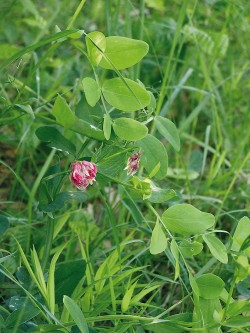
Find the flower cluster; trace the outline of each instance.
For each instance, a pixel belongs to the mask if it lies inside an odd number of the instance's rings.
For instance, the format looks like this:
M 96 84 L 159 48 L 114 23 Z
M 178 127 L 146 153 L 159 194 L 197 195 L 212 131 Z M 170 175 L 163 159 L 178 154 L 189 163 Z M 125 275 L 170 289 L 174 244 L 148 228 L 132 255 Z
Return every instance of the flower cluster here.
M 71 170 L 70 179 L 71 183 L 81 190 L 85 189 L 88 185 L 92 185 L 95 180 L 97 169 L 96 165 L 94 163 L 86 161 L 76 161 L 71 164 Z
M 141 151 L 139 151 L 130 156 L 127 162 L 127 166 L 126 166 L 125 170 L 127 170 L 127 175 L 133 176 L 138 170 L 139 168 L 139 163 L 141 155 Z

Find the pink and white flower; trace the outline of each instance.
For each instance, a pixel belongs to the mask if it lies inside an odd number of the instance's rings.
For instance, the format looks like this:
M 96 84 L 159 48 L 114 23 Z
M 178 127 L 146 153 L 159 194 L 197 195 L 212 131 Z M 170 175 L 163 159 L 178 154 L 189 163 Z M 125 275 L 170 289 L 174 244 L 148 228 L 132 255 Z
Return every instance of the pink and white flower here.
M 133 176 L 138 170 L 139 168 L 139 163 L 141 155 L 141 151 L 137 151 L 139 152 L 135 153 L 128 158 L 127 165 L 125 169 L 126 171 L 127 169 L 127 175 Z
M 97 167 L 94 163 L 86 161 L 76 161 L 71 164 L 71 170 L 70 179 L 71 183 L 81 190 L 85 189 L 88 185 L 92 185 L 95 180 L 96 175 L 97 171 Z

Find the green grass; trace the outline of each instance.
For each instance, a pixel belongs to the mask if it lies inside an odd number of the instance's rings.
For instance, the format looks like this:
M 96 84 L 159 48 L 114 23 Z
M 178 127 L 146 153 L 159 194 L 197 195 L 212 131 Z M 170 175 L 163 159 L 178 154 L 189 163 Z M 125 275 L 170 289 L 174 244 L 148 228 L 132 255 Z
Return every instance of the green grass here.
M 52 214 L 44 214 L 38 206 L 42 193 L 41 180 L 50 174 L 50 166 L 59 163 L 63 184 L 62 191 L 72 190 L 68 177 L 63 174 L 68 172 L 72 158 L 61 152 L 57 152 L 38 140 L 35 131 L 42 126 L 54 126 L 51 111 L 58 93 L 62 95 L 80 119 L 99 119 L 100 107 L 90 108 L 86 102 L 81 84 L 82 78 L 92 76 L 92 69 L 87 60 L 84 38 L 76 39 L 66 38 L 70 29 L 82 29 L 87 33 L 97 30 L 107 35 L 116 35 L 145 40 L 151 46 L 148 55 L 137 65 L 120 73 L 127 78 L 141 80 L 148 90 L 154 93 L 157 103 L 154 115 L 168 117 L 176 124 L 181 138 L 181 151 L 176 153 L 164 139 L 169 156 L 169 176 L 157 183 L 163 188 L 173 188 L 180 196 L 178 203 L 189 203 L 201 210 L 216 215 L 216 230 L 224 230 L 217 235 L 228 248 L 238 221 L 244 216 L 249 216 L 250 202 L 249 176 L 250 164 L 249 144 L 250 140 L 249 81 L 250 64 L 249 57 L 250 7 L 248 1 L 190 1 L 114 1 L 84 1 L 74 2 L 53 0 L 49 3 L 32 1 L 8 1 L 0 6 L 0 120 L 0 213 L 9 219 L 10 227 L 1 234 L 0 282 L 1 286 L 0 332 L 15 333 L 32 332 L 32 325 L 42 325 L 48 332 L 86 332 L 89 325 L 89 332 L 163 332 L 158 328 L 145 326 L 157 319 L 167 319 L 174 315 L 193 312 L 195 302 L 189 280 L 188 271 L 197 276 L 206 273 L 214 273 L 223 279 L 228 293 L 234 281 L 235 264 L 232 257 L 227 265 L 220 264 L 205 247 L 203 253 L 180 261 L 180 276 L 175 280 L 176 268 L 173 254 L 168 247 L 162 254 L 152 256 L 149 251 L 151 234 L 156 220 L 155 212 L 144 201 L 134 199 L 122 185 L 125 180 L 121 179 L 119 184 L 99 178 L 98 185 L 88 189 L 88 201 L 66 203 L 62 209 Z M 83 157 L 93 156 L 101 147 L 99 142 L 65 130 L 67 140 L 74 140 Z M 235 298 L 243 296 L 249 299 L 249 290 L 238 283 L 232 293 Z M 154 204 L 155 211 L 160 215 L 177 201 Z M 102 83 L 105 78 L 111 78 L 110 72 L 97 69 L 96 74 Z M 83 313 L 82 330 L 72 314 L 72 310 Z M 150 121 L 148 130 L 157 138 L 158 132 Z M 236 327 L 233 332 L 249 332 L 249 327 Z M 71 297 L 71 301 L 64 299 L 61 291 Z M 142 113 L 135 116 L 144 119 L 148 116 Z M 190 328 L 186 331 L 197 332 L 199 328 Z M 59 276 L 64 276 L 65 286 Z M 22 297 L 19 304 L 15 297 Z M 28 306 L 22 306 L 22 302 L 28 302 Z M 5 326 L 8 321 L 15 324 Z M 54 26 L 60 27 L 61 34 Z M 186 318 L 178 322 L 192 320 Z M 185 332 L 183 328 L 175 332 Z M 224 333 L 230 330 L 224 327 Z

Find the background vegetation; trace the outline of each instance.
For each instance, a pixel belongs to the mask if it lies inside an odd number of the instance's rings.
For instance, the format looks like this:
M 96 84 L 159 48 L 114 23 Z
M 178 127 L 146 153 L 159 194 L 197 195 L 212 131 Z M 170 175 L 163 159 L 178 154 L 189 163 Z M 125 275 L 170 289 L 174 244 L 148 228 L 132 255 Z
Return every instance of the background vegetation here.
M 0 134 L 0 186 L 1 286 L 0 329 L 3 333 L 42 332 L 104 332 L 111 330 L 115 332 L 195 332 L 198 328 L 180 328 L 182 322 L 191 322 L 193 303 L 187 272 L 182 262 L 180 279 L 175 279 L 174 259 L 169 249 L 155 256 L 149 253 L 150 240 L 155 221 L 155 214 L 143 200 L 134 201 L 121 185 L 100 178 L 95 186 L 87 188 L 88 197 L 83 194 L 80 200 L 67 201 L 55 212 L 43 213 L 39 204 L 42 200 L 41 180 L 52 173 L 68 172 L 72 158 L 64 153 L 53 150 L 37 138 L 36 131 L 39 127 L 52 124 L 51 110 L 58 94 L 64 97 L 71 109 L 83 120 L 93 118 L 97 126 L 101 126 L 98 117 L 100 106 L 91 107 L 87 104 L 81 80 L 92 75 L 92 68 L 85 55 L 86 47 L 85 38 L 69 39 L 62 32 L 71 29 L 80 29 L 86 32 L 101 31 L 107 36 L 117 35 L 143 40 L 149 44 L 149 52 L 140 63 L 122 72 L 125 77 L 142 81 L 146 88 L 153 93 L 157 102 L 155 112 L 175 123 L 181 139 L 181 149 L 177 153 L 155 130 L 151 122 L 148 126 L 150 131 L 166 145 L 169 157 L 168 177 L 158 182 L 161 187 L 174 189 L 177 195 L 170 200 L 154 206 L 159 214 L 176 203 L 188 203 L 205 212 L 214 214 L 216 218 L 216 229 L 226 231 L 219 233 L 219 238 L 228 246 L 239 220 L 249 214 L 250 202 L 250 153 L 249 70 L 250 2 L 242 0 L 167 1 L 155 0 L 125 1 L 121 0 L 89 1 L 54 1 L 9 0 L 0 2 L 0 107 L 1 111 Z M 225 266 L 213 257 L 206 247 L 201 253 L 186 260 L 193 274 L 214 273 L 224 279 L 226 291 L 230 290 L 236 268 L 232 259 Z M 77 135 L 74 139 L 78 150 L 83 148 L 85 156 L 92 156 L 100 147 L 100 142 Z M 250 298 L 249 277 L 247 272 L 232 292 L 235 299 Z M 179 326 L 146 326 L 153 318 L 162 319 L 184 313 L 186 317 L 178 317 Z M 249 332 L 249 325 L 239 325 L 232 328 L 200 328 L 204 332 L 219 332 L 224 331 Z M 96 69 L 100 80 L 111 77 L 110 71 Z M 17 58 L 12 55 L 39 42 L 41 47 L 27 49 Z M 62 190 L 72 190 L 72 185 L 66 179 Z M 71 313 L 81 309 L 80 322 Z M 58 44 L 53 36 L 61 30 L 62 35 Z M 138 113 L 138 119 L 145 122 L 147 115 Z M 62 304 L 62 299 L 65 294 L 71 297 Z M 45 240 L 49 238 L 51 247 L 45 247 Z M 51 36 L 51 42 L 44 43 Z M 66 133 L 69 140 L 72 134 Z

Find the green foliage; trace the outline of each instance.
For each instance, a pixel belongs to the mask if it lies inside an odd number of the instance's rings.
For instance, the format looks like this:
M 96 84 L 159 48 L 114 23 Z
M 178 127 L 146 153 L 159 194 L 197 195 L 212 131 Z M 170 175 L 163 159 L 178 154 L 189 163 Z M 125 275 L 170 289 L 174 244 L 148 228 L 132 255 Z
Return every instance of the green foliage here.
M 147 135 L 148 131 L 148 128 L 143 124 L 133 119 L 125 118 L 121 118 L 115 119 L 112 125 L 113 128 L 116 135 L 120 138 L 124 140 L 131 141 L 135 141 L 139 140 L 143 138 Z
M 106 80 L 102 87 L 102 92 L 107 102 L 112 106 L 120 110 L 128 112 L 132 112 L 141 109 L 145 107 L 149 104 L 150 100 L 150 96 L 148 92 L 141 86 L 137 83 L 129 79 L 113 78 L 115 79 Z
M 49 142 L 48 146 L 52 148 L 54 148 L 60 151 L 62 151 L 66 153 L 70 153 L 71 155 L 75 156 L 76 152 L 76 146 L 70 141 L 65 138 L 56 128 L 47 126 L 45 126 L 38 129 L 37 128 L 36 134 L 40 141 Z
M 155 177 L 158 179 L 162 179 L 166 177 L 168 164 L 168 156 L 164 146 L 163 145 L 159 140 L 150 134 L 147 135 L 147 136 L 139 141 L 135 142 L 136 146 L 140 147 L 142 151 L 142 155 L 141 160 L 143 166 L 145 167 L 146 171 L 150 174 L 159 162 L 160 164 L 160 168 L 158 172 L 156 173 Z
M 147 54 L 149 49 L 148 44 L 143 41 L 124 37 L 115 36 L 106 37 L 106 45 L 103 56 L 99 65 L 106 69 L 113 69 L 115 68 L 120 70 L 131 67 L 136 64 Z
M 176 128 L 173 122 L 172 122 L 168 119 L 164 118 L 160 116 L 156 116 L 158 117 L 155 117 L 156 127 L 161 134 L 162 135 L 166 138 L 176 151 L 179 151 L 180 149 L 180 140 L 177 129 Z
M 162 219 L 167 228 L 171 231 L 179 234 L 186 235 L 192 235 L 201 233 L 210 228 L 214 225 L 215 221 L 214 216 L 211 214 L 203 212 L 199 210 L 191 205 L 187 204 L 177 204 L 167 209 L 162 215 Z
M 152 232 L 152 235 L 150 245 L 150 253 L 153 254 L 157 254 L 163 252 L 167 247 L 167 240 L 165 235 L 161 228 L 161 227 L 158 220 L 157 220 L 154 228 Z
M 94 107 L 100 98 L 101 93 L 100 90 L 100 89 L 97 83 L 94 79 L 87 77 L 82 80 L 83 87 L 85 94 L 86 99 L 89 105 L 93 107 Z
M 114 332 L 177 332 L 200 331 L 215 333 L 226 331 L 249 332 L 249 274 L 250 227 L 249 222 L 249 147 L 248 72 L 249 6 L 243 1 L 205 1 L 197 5 L 188 0 L 167 2 L 155 0 L 136 1 L 81 1 L 77 4 L 67 1 L 36 2 L 26 1 L 0 3 L 0 78 L 1 100 L 0 201 L 3 213 L 0 217 L 0 278 L 1 288 L 0 331 L 8 333 L 44 332 L 79 333 Z M 75 170 L 74 177 L 88 179 L 85 190 L 74 189 L 71 172 L 74 161 L 85 161 L 85 169 Z M 96 177 L 90 173 L 97 168 Z

